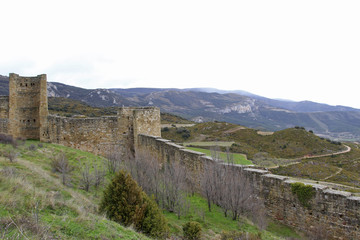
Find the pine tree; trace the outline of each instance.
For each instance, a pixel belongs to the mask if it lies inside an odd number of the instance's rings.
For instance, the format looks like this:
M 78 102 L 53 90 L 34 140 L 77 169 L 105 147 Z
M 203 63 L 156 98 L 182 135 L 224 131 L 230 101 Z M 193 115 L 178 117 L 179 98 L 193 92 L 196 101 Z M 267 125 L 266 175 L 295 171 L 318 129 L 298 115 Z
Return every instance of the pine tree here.
M 119 171 L 116 175 L 110 184 L 104 192 L 103 198 L 100 204 L 100 211 L 106 213 L 107 217 L 114 221 L 118 222 L 125 226 L 128 226 L 134 222 L 134 220 L 142 205 L 142 200 L 141 189 L 128 173 L 124 171 Z
M 154 199 L 147 196 L 127 172 L 123 171 L 119 171 L 116 175 L 105 191 L 99 207 L 100 211 L 106 214 L 108 218 L 125 226 L 134 225 L 137 230 L 152 237 L 159 238 L 165 238 L 167 235 L 168 229 L 166 220 L 157 205 Z

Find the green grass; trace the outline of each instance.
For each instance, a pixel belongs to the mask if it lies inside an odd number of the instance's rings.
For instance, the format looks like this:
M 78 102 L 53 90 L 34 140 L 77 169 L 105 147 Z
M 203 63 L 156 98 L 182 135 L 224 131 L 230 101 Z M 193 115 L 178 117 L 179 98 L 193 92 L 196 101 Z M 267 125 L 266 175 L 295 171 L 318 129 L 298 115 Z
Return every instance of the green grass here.
M 105 159 L 93 154 L 55 144 L 42 143 L 41 148 L 38 141 L 28 141 L 24 144 L 15 149 L 8 145 L 0 144 L 0 153 L 5 155 L 6 151 L 14 150 L 19 153 L 17 160 L 12 163 L 5 157 L 0 157 L 0 237 L 4 233 L 4 237 L 11 239 L 20 234 L 17 227 L 13 224 L 5 233 L 3 228 L 13 221 L 23 230 L 24 237 L 31 239 L 42 239 L 47 238 L 70 239 L 148 239 L 144 236 L 107 219 L 96 210 L 100 200 L 102 191 L 113 175 L 107 175 L 106 179 L 107 183 L 103 184 L 97 192 L 93 187 L 89 192 L 80 189 L 81 169 L 85 162 L 101 165 Z M 263 239 L 283 239 L 289 235 L 281 233 L 273 227 L 260 231 L 249 219 L 243 218 L 238 222 L 225 217 L 221 208 L 213 205 L 212 212 L 207 211 L 207 203 L 205 199 L 196 195 L 188 198 L 191 203 L 189 213 L 179 219 L 174 213 L 165 212 L 172 235 L 182 236 L 182 225 L 188 221 L 197 221 L 201 224 L 204 231 L 204 239 L 212 239 L 223 231 L 244 231 L 254 233 L 261 232 Z M 71 180 L 67 186 L 62 185 L 59 174 L 51 172 L 50 162 L 54 155 L 61 152 L 65 153 L 74 169 L 70 174 Z M 296 235 L 292 229 L 283 227 L 292 234 Z M 30 145 L 36 146 L 36 150 L 29 150 Z M 280 229 L 280 225 L 271 223 L 269 227 L 273 225 Z
M 209 147 L 214 147 L 218 146 L 219 147 L 231 147 L 232 144 L 236 142 L 217 141 L 217 142 L 212 141 L 210 142 L 184 142 L 183 145 L 186 146 L 192 146 Z
M 247 160 L 245 155 L 243 154 L 231 153 L 232 157 L 233 155 L 233 160 L 235 164 L 247 165 L 251 165 L 252 163 L 251 161 Z M 199 148 L 189 147 L 187 147 L 188 149 L 199 152 L 204 153 L 209 156 L 211 156 L 211 150 Z M 227 162 L 227 154 L 224 152 L 219 152 L 219 156 L 223 161 Z
M 97 203 L 101 195 L 93 189 L 90 193 L 78 189 L 79 184 L 81 164 L 79 158 L 100 164 L 102 159 L 92 154 L 57 145 L 42 143 L 43 147 L 38 147 L 39 141 L 27 141 L 26 144 L 14 149 L 8 145 L 0 144 L 1 154 L 9 150 L 14 150 L 19 153 L 18 158 L 12 163 L 5 157 L 0 157 L 0 238 L 18 239 L 18 235 L 22 239 L 42 239 L 46 238 L 67 239 L 147 239 L 148 238 L 128 228 L 122 226 L 105 218 L 97 212 Z M 62 185 L 57 174 L 51 172 L 50 163 L 52 155 L 60 151 L 64 152 L 75 169 L 71 174 L 71 181 L 69 186 Z M 36 150 L 29 150 L 29 145 L 36 145 Z
M 271 169 L 272 173 L 283 175 L 304 178 L 310 179 L 318 181 L 324 181 L 342 184 L 354 187 L 360 188 L 360 145 L 351 143 L 345 143 L 350 146 L 352 150 L 348 153 L 326 157 L 317 158 L 313 159 L 304 159 L 298 164 L 280 167 L 276 169 Z M 341 169 L 343 170 L 339 174 L 335 174 Z
M 212 205 L 212 211 L 209 213 L 206 200 L 200 196 L 195 195 L 187 197 L 191 204 L 189 212 L 186 216 L 179 219 L 174 213 L 165 212 L 165 216 L 169 221 L 169 225 L 172 232 L 177 233 L 182 233 L 182 226 L 189 221 L 196 221 L 201 224 L 205 239 L 210 239 L 216 235 L 221 234 L 222 231 L 236 231 L 254 233 L 254 234 L 261 233 L 262 239 L 282 239 L 289 237 L 299 238 L 299 235 L 287 226 L 270 221 L 268 227 L 264 230 L 259 229 L 249 220 L 245 218 L 241 218 L 239 221 L 235 221 L 228 217 L 224 217 L 224 213 L 221 208 L 215 205 Z

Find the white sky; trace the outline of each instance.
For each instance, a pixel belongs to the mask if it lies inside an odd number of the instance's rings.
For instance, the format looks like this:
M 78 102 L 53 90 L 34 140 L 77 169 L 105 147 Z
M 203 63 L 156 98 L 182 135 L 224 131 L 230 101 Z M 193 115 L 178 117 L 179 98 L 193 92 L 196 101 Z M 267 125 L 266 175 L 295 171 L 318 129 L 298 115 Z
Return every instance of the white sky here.
M 360 72 L 360 0 L 323 1 L 311 0 L 291 1 L 293 0 L 235 1 L 220 0 L 216 1 L 179 0 L 109 1 L 56 0 L 38 1 L 0 0 L 0 74 L 4 75 L 13 72 L 26 76 L 36 75 L 46 73 L 49 80 L 86 88 L 173 87 L 177 88 L 208 87 L 232 90 L 244 90 L 267 97 L 297 100 L 309 100 L 336 105 L 344 105 L 360 108 L 359 88 Z

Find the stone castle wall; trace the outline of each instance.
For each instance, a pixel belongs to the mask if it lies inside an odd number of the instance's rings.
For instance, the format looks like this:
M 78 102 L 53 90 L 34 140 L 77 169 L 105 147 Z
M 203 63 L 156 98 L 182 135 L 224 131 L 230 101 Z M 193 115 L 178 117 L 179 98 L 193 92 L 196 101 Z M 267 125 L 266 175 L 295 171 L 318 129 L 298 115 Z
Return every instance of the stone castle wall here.
M 160 136 L 161 132 L 160 125 L 160 109 L 152 107 L 147 107 L 143 108 L 120 108 L 117 116 L 90 118 L 71 118 L 55 116 L 48 116 L 47 121 L 47 127 L 40 140 L 60 144 L 85 151 L 91 152 L 96 154 L 105 155 L 114 151 L 118 151 L 122 153 L 135 152 L 136 150 L 135 135 L 140 133 Z
M 240 167 L 235 165 L 234 167 L 243 172 L 249 179 L 254 189 L 264 199 L 267 213 L 271 217 L 302 231 L 311 233 L 315 228 L 322 227 L 335 239 L 360 239 L 360 197 L 354 197 L 351 193 L 342 191 L 335 191 L 323 185 L 316 184 L 312 184 L 314 190 L 316 194 L 310 201 L 311 208 L 304 207 L 299 201 L 296 195 L 292 194 L 291 185 L 294 182 L 287 177 L 271 174 L 267 171 L 258 169 Z M 205 154 L 187 150 L 183 147 L 170 142 L 170 141 L 155 136 L 139 135 L 138 137 L 139 151 L 145 151 L 159 158 L 160 161 L 180 161 L 185 165 L 188 171 L 192 173 L 194 180 L 198 182 L 203 168 L 203 164 L 207 161 L 212 161 L 211 158 L 205 156 Z
M 40 141 L 56 143 L 90 152 L 97 154 L 105 155 L 113 151 L 120 151 L 122 154 L 135 153 L 137 145 L 137 134 L 148 134 L 157 136 L 161 136 L 160 121 L 160 109 L 153 107 L 131 108 L 120 108 L 117 116 L 93 118 L 68 118 L 56 116 L 49 116 L 48 111 L 47 88 L 47 83 L 45 74 L 34 77 L 24 77 L 11 73 L 9 76 L 9 96 L 0 96 L 0 133 L 10 134 L 15 138 L 35 139 Z
M 3 133 L 7 134 L 8 132 L 8 125 L 9 107 L 9 97 L 7 96 L 0 96 L 0 133 Z
M 9 97 L 0 97 L 0 132 L 10 134 L 14 137 L 22 137 L 60 144 L 98 154 L 105 155 L 112 151 L 119 151 L 123 153 L 134 153 L 138 151 L 145 151 L 157 156 L 161 161 L 179 161 L 186 166 L 195 183 L 199 181 L 199 175 L 202 171 L 204 162 L 212 160 L 204 154 L 188 150 L 165 139 L 161 139 L 160 118 L 160 110 L 154 107 L 138 108 L 120 108 L 117 116 L 94 118 L 68 118 L 48 115 L 48 107 L 46 89 L 46 75 L 40 75 L 36 77 L 21 77 L 16 74 L 10 74 Z M 303 207 L 291 190 L 291 180 L 287 177 L 275 175 L 263 170 L 232 166 L 245 173 L 251 181 L 253 188 L 264 198 L 268 215 L 286 224 L 291 225 L 303 231 L 308 231 L 320 225 L 326 228 L 330 235 L 338 239 L 360 239 L 360 198 L 352 196 L 351 193 L 333 190 L 321 185 L 313 185 L 316 195 L 311 201 L 311 209 Z
M 117 117 L 84 118 L 69 118 L 54 116 L 49 116 L 48 121 L 47 136 L 44 136 L 43 140 L 53 143 L 55 143 L 93 153 L 105 155 L 107 152 L 115 150 L 124 143 L 124 134 L 120 134 L 120 129 L 119 122 Z
M 12 135 L 15 138 L 20 137 L 28 139 L 40 139 L 40 134 L 46 126 L 46 122 L 48 114 L 47 89 L 46 76 L 45 74 L 34 77 L 22 77 L 16 74 L 12 73 L 9 76 L 9 120 L 8 133 Z

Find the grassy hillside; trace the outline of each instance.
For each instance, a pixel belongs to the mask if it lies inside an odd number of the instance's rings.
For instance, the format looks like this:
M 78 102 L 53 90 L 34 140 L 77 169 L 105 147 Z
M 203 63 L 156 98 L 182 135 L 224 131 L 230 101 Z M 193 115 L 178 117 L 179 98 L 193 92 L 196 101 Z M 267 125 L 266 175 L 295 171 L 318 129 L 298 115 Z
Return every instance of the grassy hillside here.
M 35 141 L 28 141 L 14 149 L 11 145 L 0 144 L 0 238 L 11 239 L 149 239 L 144 236 L 107 219 L 103 215 L 99 214 L 97 209 L 104 187 L 113 176 L 107 173 L 102 184 L 96 188 L 93 184 L 87 192 L 83 181 L 84 171 L 88 165 L 90 174 L 94 173 L 95 169 L 104 170 L 104 158 L 88 153 L 58 145 L 42 143 Z M 290 229 L 271 221 L 266 230 L 260 230 L 248 220 L 243 217 L 239 223 L 223 216 L 222 208 L 214 207 L 212 212 L 208 212 L 206 200 L 199 196 L 189 196 L 190 207 L 187 215 L 179 218 L 173 213 L 165 212 L 173 236 L 182 236 L 182 225 L 188 221 L 199 221 L 203 229 L 204 239 L 212 239 L 219 236 L 223 230 L 248 232 L 254 235 L 259 235 L 263 239 L 284 239 L 288 237 L 300 238 L 297 234 Z M 53 171 L 52 163 L 54 159 L 63 154 L 68 159 L 71 166 L 71 171 L 65 175 L 65 186 L 63 182 L 63 174 Z
M 351 151 L 347 153 L 338 155 L 333 155 L 328 157 L 324 157 L 313 159 L 304 159 L 298 164 L 280 167 L 276 169 L 272 169 L 271 171 L 276 174 L 292 176 L 296 177 L 307 178 L 319 181 L 325 181 L 337 183 L 359 188 L 360 186 L 360 147 L 358 144 L 350 143 L 345 143 L 351 147 Z
M 304 129 L 299 127 L 282 130 L 269 135 L 259 134 L 257 130 L 243 127 L 241 126 L 224 122 L 209 122 L 205 123 L 201 123 L 191 127 L 185 128 L 173 128 L 163 129 L 162 134 L 162 138 L 170 139 L 176 142 L 209 141 L 223 141 L 234 141 L 230 149 L 233 153 L 242 153 L 247 155 L 248 159 L 252 159 L 256 158 L 258 153 L 266 154 L 272 158 L 295 158 L 302 157 L 306 155 L 314 155 L 330 153 L 342 150 L 344 147 L 340 143 L 324 139 L 323 139 Z
M 100 166 L 102 159 L 94 155 L 56 145 L 46 144 L 40 144 L 34 141 L 29 141 L 15 149 L 11 146 L 1 144 L 0 171 L 0 238 L 11 239 L 147 239 L 146 237 L 105 218 L 97 212 L 97 205 L 101 194 L 100 189 L 87 192 L 81 189 L 81 179 L 80 170 L 86 162 Z M 68 177 L 67 186 L 63 185 L 59 174 L 52 172 L 50 164 L 52 158 L 61 152 L 65 154 L 73 168 L 72 172 Z M 16 159 L 11 163 L 8 156 L 12 153 L 16 153 Z

